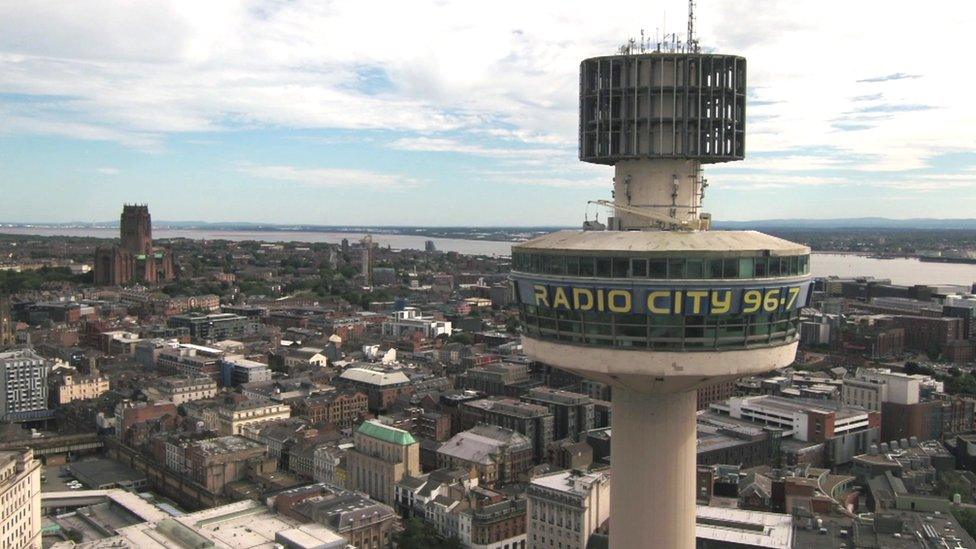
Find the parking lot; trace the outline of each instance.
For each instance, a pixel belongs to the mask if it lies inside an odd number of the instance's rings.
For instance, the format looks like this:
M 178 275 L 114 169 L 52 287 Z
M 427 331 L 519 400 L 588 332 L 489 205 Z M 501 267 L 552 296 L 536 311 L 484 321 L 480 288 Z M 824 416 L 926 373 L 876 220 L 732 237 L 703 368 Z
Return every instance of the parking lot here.
M 73 477 L 62 477 L 59 475 L 68 473 L 66 469 L 67 465 L 55 465 L 53 466 L 42 466 L 41 473 L 45 479 L 42 483 L 42 492 L 50 492 L 67 491 L 71 490 L 66 484 L 75 478 Z

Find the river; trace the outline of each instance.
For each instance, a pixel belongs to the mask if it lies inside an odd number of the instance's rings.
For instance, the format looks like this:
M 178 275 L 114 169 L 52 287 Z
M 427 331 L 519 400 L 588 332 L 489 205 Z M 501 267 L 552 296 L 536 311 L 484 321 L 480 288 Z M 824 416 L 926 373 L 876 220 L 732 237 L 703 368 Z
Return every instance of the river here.
M 866 276 L 891 279 L 892 283 L 900 285 L 931 284 L 952 284 L 969 286 L 976 282 L 976 264 L 928 263 L 909 258 L 879 259 L 854 254 L 814 253 L 811 262 L 812 275 L 820 277 L 833 276 L 849 277 Z M 339 243 L 344 238 L 354 241 L 363 237 L 366 233 L 340 232 L 261 231 L 225 231 L 201 229 L 158 229 L 154 231 L 154 238 L 222 239 L 235 241 L 252 240 L 271 242 L 287 241 Z M 396 249 L 424 249 L 426 240 L 432 240 L 438 250 L 455 252 L 463 254 L 496 256 L 509 255 L 512 243 L 448 238 L 428 238 L 424 236 L 380 234 L 373 233 L 373 239 L 381 246 Z M 81 236 L 105 238 L 115 238 L 118 234 L 118 228 L 0 227 L 0 233 L 11 234 L 51 236 Z

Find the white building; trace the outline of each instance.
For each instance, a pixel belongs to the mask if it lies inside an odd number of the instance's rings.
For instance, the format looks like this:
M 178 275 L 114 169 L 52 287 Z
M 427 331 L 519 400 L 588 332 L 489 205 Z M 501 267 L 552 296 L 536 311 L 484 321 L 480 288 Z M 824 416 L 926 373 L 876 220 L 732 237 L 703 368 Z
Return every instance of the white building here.
M 337 475 L 337 470 L 341 469 L 345 451 L 349 448 L 354 446 L 351 444 L 342 444 L 337 447 L 328 445 L 322 445 L 315 449 L 313 456 L 313 479 L 317 482 L 341 487 L 345 487 L 345 480 L 342 475 Z
M 963 307 L 971 309 L 976 309 L 976 295 L 970 294 L 952 294 L 945 297 L 943 304 L 947 306 L 959 307 Z
M 160 371 L 170 374 L 186 376 L 198 376 L 202 375 L 215 376 L 219 373 L 219 362 L 224 353 L 219 349 L 199 345 L 187 344 L 179 344 L 176 348 L 164 348 L 156 357 L 156 366 Z
M 29 449 L 22 452 L 0 452 L 0 548 L 25 548 L 38 549 L 42 548 L 41 531 L 41 498 L 40 461 L 33 459 L 33 452 Z
M 452 331 L 452 323 L 448 321 L 437 320 L 432 316 L 425 316 L 416 307 L 406 307 L 402 310 L 392 313 L 391 319 L 383 323 L 383 334 L 398 337 L 404 334 L 419 331 L 423 333 L 426 338 L 433 338 L 442 334 L 450 335 Z
M 527 489 L 527 546 L 534 548 L 584 549 L 591 534 L 610 517 L 610 475 L 606 472 L 585 473 L 577 471 L 563 471 L 533 479 Z
M 935 380 L 929 376 L 916 374 L 911 375 L 880 368 L 859 368 L 853 377 L 845 378 L 841 396 L 842 402 L 846 405 L 857 406 L 874 411 L 881 411 L 881 403 L 888 402 L 904 405 L 917 404 L 923 391 L 938 392 L 943 392 L 943 382 Z
M 49 366 L 45 359 L 30 349 L 22 348 L 0 353 L 0 421 L 15 421 L 28 420 L 45 415 L 48 407 L 48 385 L 47 381 Z
M 336 532 L 319 523 L 305 523 L 272 511 L 254 500 L 245 500 L 186 514 L 175 516 L 133 494 L 119 490 L 90 490 L 84 491 L 54 493 L 60 501 L 70 501 L 75 498 L 82 501 L 108 501 L 138 518 L 137 523 L 116 528 L 115 535 L 84 546 L 111 547 L 130 547 L 142 549 L 168 549 L 179 546 L 211 547 L 217 549 L 233 549 L 243 547 L 285 547 L 301 549 L 348 549 L 350 543 Z M 4 548 L 20 546 L 3 545 Z M 60 544 L 55 547 L 67 547 Z
M 211 398 L 217 395 L 217 384 L 212 378 L 205 376 L 190 376 L 186 377 L 173 377 L 163 378 L 151 389 L 158 394 L 160 400 L 167 400 L 178 406 L 186 402 Z
M 57 370 L 54 376 L 48 377 L 51 382 L 50 389 L 56 393 L 52 401 L 58 404 L 65 404 L 80 400 L 89 400 L 97 398 L 102 394 L 108 391 L 110 387 L 109 378 L 98 375 L 83 375 L 73 368 Z
M 733 418 L 746 420 L 783 429 L 783 437 L 791 436 L 798 441 L 819 441 L 865 430 L 871 428 L 871 414 L 866 410 L 838 405 L 834 403 L 760 395 L 762 396 L 734 397 L 726 401 L 711 404 L 709 409 Z M 812 418 L 832 417 L 832 428 L 824 427 L 818 432 L 818 425 L 830 425 L 830 421 L 813 421 Z
M 248 400 L 241 402 L 222 404 L 217 410 L 216 415 L 218 431 L 223 435 L 241 435 L 243 427 L 251 425 L 261 424 L 288 418 L 291 416 L 291 409 L 289 405 L 275 402 Z
M 271 381 L 272 377 L 272 373 L 267 364 L 245 358 L 243 355 L 230 355 L 224 357 L 221 362 L 221 382 L 223 386 L 235 386 L 255 382 L 262 382 Z

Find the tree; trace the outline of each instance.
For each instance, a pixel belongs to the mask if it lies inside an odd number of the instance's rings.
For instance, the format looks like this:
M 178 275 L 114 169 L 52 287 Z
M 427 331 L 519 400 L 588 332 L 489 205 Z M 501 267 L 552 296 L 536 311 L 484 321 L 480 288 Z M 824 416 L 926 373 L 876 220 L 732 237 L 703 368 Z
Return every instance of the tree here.
M 513 334 L 517 333 L 520 323 L 517 317 L 511 316 L 506 319 L 506 331 Z
M 464 549 L 464 545 L 458 537 L 454 536 L 442 542 L 439 547 L 442 549 Z
M 89 283 L 92 279 L 92 274 L 73 275 L 68 267 L 43 267 L 39 269 L 20 272 L 9 270 L 0 271 L 0 293 L 7 294 L 12 294 L 24 291 L 36 290 L 50 283 L 62 283 L 66 282 L 77 283 Z
M 472 334 L 464 332 L 460 332 L 450 336 L 448 341 L 452 343 L 460 343 L 466 345 L 470 345 L 474 343 L 474 338 Z
M 69 528 L 63 531 L 66 538 L 74 543 L 79 544 L 83 541 L 84 537 L 82 533 L 78 530 L 73 528 Z
M 954 516 L 970 536 L 976 536 L 976 510 L 961 507 L 957 507 L 952 510 Z
M 910 375 L 921 374 L 925 375 L 934 376 L 935 372 L 932 368 L 918 364 L 918 363 L 909 361 L 905 363 L 903 370 L 905 374 Z
M 956 377 L 952 377 L 945 380 L 945 391 L 951 394 L 957 394 L 976 395 L 976 377 L 969 373 L 967 373 Z
M 397 535 L 396 539 L 398 548 L 403 549 L 425 549 L 435 546 L 436 540 L 435 533 L 431 527 L 416 517 L 407 520 L 405 524 L 405 529 Z

